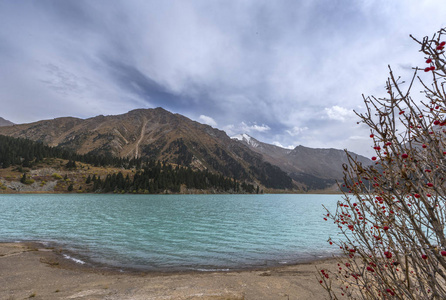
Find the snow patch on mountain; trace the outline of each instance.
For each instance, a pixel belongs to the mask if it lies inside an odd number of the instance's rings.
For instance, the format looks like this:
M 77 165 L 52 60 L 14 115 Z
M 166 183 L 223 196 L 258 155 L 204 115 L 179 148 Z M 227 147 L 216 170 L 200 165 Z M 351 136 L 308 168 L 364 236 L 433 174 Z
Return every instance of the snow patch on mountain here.
M 247 134 L 243 133 L 245 134 L 239 134 L 235 136 L 232 137 L 232 139 L 238 140 L 244 142 L 253 147 L 259 147 L 260 145 L 258 141 Z

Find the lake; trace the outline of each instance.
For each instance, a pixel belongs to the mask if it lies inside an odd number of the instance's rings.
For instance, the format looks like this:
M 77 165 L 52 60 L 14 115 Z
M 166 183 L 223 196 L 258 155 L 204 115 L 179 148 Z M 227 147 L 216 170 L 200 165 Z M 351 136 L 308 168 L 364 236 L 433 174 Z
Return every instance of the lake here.
M 332 222 L 325 222 L 323 204 L 334 212 L 337 201 L 342 195 L 146 195 L 76 194 L 21 194 L 17 195 L 0 195 L 0 241 L 39 241 L 69 250 L 65 256 L 80 263 L 89 263 L 116 268 L 155 271 L 197 270 L 206 271 L 244 269 L 289 264 L 332 256 L 337 250 L 326 241 L 330 237 L 336 237 L 338 230 Z

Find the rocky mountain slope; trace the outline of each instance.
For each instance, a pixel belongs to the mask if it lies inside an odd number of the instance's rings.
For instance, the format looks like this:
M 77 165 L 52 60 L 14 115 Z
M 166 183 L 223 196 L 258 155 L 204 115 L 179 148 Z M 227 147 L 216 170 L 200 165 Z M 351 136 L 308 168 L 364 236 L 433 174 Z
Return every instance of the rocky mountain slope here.
M 53 146 L 61 146 L 81 154 L 92 153 L 131 158 L 144 158 L 163 161 L 176 165 L 190 166 L 196 169 L 209 171 L 241 180 L 246 180 L 268 188 L 287 189 L 293 188 L 293 181 L 302 190 L 322 190 L 332 187 L 336 181 L 342 179 L 342 164 L 347 162 L 347 156 L 343 150 L 331 149 L 315 149 L 299 146 L 291 150 L 261 142 L 245 134 L 230 138 L 225 132 L 191 120 L 181 115 L 172 113 L 160 108 L 155 109 L 137 109 L 121 115 L 101 116 L 85 119 L 66 117 L 40 121 L 34 123 L 0 127 L 0 134 L 15 137 L 25 138 Z M 365 165 L 371 164 L 370 160 L 362 156 L 351 154 Z
M 264 160 L 261 154 L 253 151 L 247 146 L 227 136 L 225 132 L 191 120 L 181 115 L 171 113 L 161 108 L 155 109 L 137 109 L 121 115 L 109 116 L 99 116 L 87 119 L 82 119 L 70 117 L 59 118 L 12 126 L 0 127 L 0 134 L 15 137 L 25 138 L 42 142 L 51 146 L 61 146 L 75 151 L 80 154 L 92 153 L 97 154 L 108 154 L 121 157 L 140 158 L 142 157 L 171 163 L 219 173 L 225 176 L 260 184 L 268 188 L 292 189 L 292 179 L 279 168 Z
M 334 184 L 336 180 L 342 179 L 343 175 L 343 171 L 342 164 L 348 162 L 346 153 L 342 150 L 334 149 L 315 149 L 302 146 L 298 146 L 292 150 L 261 142 L 246 134 L 234 136 L 233 139 L 237 140 L 247 146 L 252 150 L 262 155 L 266 161 L 279 167 L 295 180 L 304 184 L 312 189 L 324 189 Z M 363 156 L 352 153 L 349 153 L 364 165 L 368 165 L 373 164 L 371 160 Z
M 10 126 L 15 124 L 13 123 L 12 122 L 1 117 L 0 118 L 0 127 L 3 126 Z

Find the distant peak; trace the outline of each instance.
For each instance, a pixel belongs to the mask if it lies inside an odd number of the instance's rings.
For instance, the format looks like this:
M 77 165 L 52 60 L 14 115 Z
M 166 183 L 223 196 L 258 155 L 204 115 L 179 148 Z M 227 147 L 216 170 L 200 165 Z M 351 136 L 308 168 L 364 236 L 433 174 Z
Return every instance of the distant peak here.
M 169 112 L 169 113 L 171 112 L 161 107 L 157 107 L 152 110 L 158 111 Z
M 244 142 L 249 145 L 255 147 L 259 147 L 260 143 L 254 138 L 245 133 L 241 134 L 239 134 L 232 137 L 232 139 L 238 140 L 242 142 Z
M 158 108 L 140 108 L 132 110 L 124 114 L 145 114 L 143 115 L 149 114 L 153 114 L 153 113 L 161 115 L 168 114 L 173 114 L 169 111 L 168 111 L 161 107 L 156 107 Z
M 230 138 L 242 141 L 245 139 L 249 139 L 250 137 L 249 135 L 245 134 L 238 134 Z

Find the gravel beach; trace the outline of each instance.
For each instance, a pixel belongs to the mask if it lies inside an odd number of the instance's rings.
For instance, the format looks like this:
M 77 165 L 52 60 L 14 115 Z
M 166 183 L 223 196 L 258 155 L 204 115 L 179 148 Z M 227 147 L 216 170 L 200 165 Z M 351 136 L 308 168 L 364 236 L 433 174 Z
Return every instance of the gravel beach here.
M 250 270 L 234 272 L 175 272 L 169 273 L 137 272 L 126 272 L 112 271 L 99 268 L 89 267 L 64 258 L 60 249 L 49 248 L 37 243 L 0 243 L 0 299 L 135 299 L 193 299 L 232 300 L 241 299 L 250 300 L 269 299 L 273 300 L 280 299 L 292 300 L 299 299 L 328 299 L 325 291 L 319 284 L 316 278 L 316 268 L 334 268 L 336 263 L 334 259 L 322 260 L 309 263 L 258 270 Z

